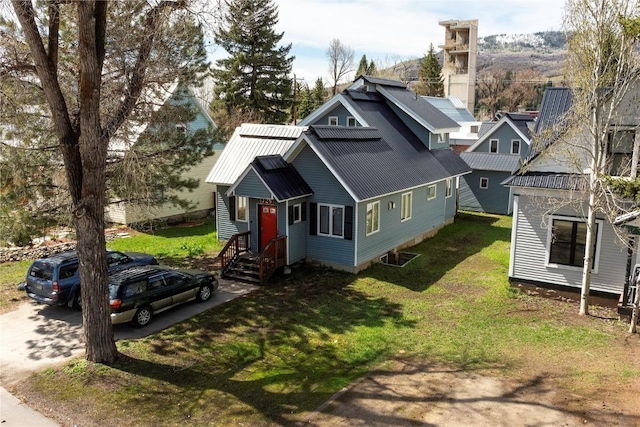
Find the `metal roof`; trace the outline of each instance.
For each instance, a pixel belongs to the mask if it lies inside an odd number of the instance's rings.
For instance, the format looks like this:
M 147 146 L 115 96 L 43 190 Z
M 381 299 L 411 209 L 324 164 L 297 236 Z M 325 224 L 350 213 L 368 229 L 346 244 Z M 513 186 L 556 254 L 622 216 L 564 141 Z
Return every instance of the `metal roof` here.
M 386 87 L 381 89 L 381 93 L 392 101 L 396 101 L 396 105 L 400 108 L 406 108 L 409 113 L 413 113 L 418 119 L 423 121 L 431 132 L 459 130 L 460 126 L 457 122 L 448 117 L 447 115 L 415 93 L 405 88 L 391 87 Z
M 565 119 L 571 108 L 573 95 L 571 89 L 559 87 L 550 87 L 545 90 L 534 129 L 534 135 L 539 136 L 538 142 L 532 145 L 526 160 L 527 162 L 532 160 L 540 154 L 542 150 L 552 144 L 558 137 L 561 132 L 565 130 L 567 123 Z
M 302 126 L 273 125 L 253 124 L 244 124 L 237 128 L 210 172 L 205 181 L 209 183 L 232 185 L 243 172 L 246 166 L 252 162 L 257 156 L 276 154 L 282 155 L 292 146 L 295 141 L 308 127 Z
M 443 97 L 423 96 L 421 97 L 428 102 L 451 119 L 459 123 L 462 122 L 475 122 L 477 121 L 471 113 L 461 101 L 459 98 L 453 97 L 441 98 Z
M 525 173 L 527 174 L 513 176 L 502 183 L 507 186 L 546 189 L 567 190 L 582 191 L 586 189 L 586 181 L 583 175 L 550 173 Z
M 311 126 L 304 135 L 306 140 L 325 162 L 352 195 L 358 200 L 364 200 L 424 185 L 468 172 L 470 168 L 450 150 L 429 150 L 398 116 L 392 107 L 383 99 L 376 100 L 372 98 L 351 97 L 352 90 L 347 92 L 345 97 L 353 108 L 369 123 L 375 123 L 376 129 L 365 130 L 361 127 L 334 127 L 334 132 L 327 133 L 327 126 Z M 369 135 L 372 139 L 362 139 L 363 134 Z M 430 104 L 420 98 L 421 102 L 433 108 Z
M 501 154 L 482 152 L 463 152 L 459 155 L 473 170 L 500 171 L 513 173 L 519 168 L 520 155 Z
M 252 166 L 255 171 L 279 202 L 294 198 L 313 194 L 312 190 L 293 166 L 288 163 L 279 155 L 273 155 L 269 156 L 259 156 L 252 162 Z
M 361 78 L 365 81 L 369 83 L 374 84 L 385 86 L 397 87 L 406 89 L 407 85 L 397 80 L 386 79 L 378 77 L 362 75 Z
M 489 121 L 483 121 L 478 131 L 478 138 L 481 138 L 491 130 L 497 122 Z

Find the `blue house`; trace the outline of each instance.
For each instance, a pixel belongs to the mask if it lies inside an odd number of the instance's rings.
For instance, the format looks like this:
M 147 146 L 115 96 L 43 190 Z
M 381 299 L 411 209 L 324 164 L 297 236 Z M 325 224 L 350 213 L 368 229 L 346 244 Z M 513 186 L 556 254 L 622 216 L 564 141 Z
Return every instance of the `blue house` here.
M 511 113 L 504 113 L 500 119 L 491 125 L 484 125 L 483 132 L 476 142 L 460 155 L 473 170 L 471 174 L 466 175 L 462 178 L 460 186 L 460 209 L 474 211 L 501 214 L 511 214 L 513 203 L 513 191 L 510 187 L 506 187 L 501 184 L 514 173 L 528 154 L 531 138 L 529 127 L 535 119 L 531 114 Z
M 452 222 L 456 213 L 457 179 L 471 169 L 448 145 L 449 133 L 459 129 L 456 123 L 398 81 L 361 76 L 347 89 L 330 100 L 296 126 L 254 125 L 253 129 L 272 147 L 257 146 L 244 125 L 237 130 L 206 181 L 216 184 L 219 203 L 218 218 L 219 239 L 229 241 L 220 256 L 224 268 L 233 269 L 239 261 L 245 277 L 251 269 L 264 281 L 266 269 L 308 260 L 351 272 L 360 271 L 389 253 L 415 244 Z M 272 138 L 264 138 L 270 126 Z

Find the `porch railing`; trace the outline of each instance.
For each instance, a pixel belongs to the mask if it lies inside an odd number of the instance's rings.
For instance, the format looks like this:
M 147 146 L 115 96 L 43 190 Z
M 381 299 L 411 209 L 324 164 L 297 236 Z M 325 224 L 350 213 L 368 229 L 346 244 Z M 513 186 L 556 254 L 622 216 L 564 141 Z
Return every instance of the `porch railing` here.
M 267 242 L 267 244 L 257 257 L 254 263 L 258 264 L 260 281 L 262 286 L 266 283 L 278 267 L 286 265 L 287 241 L 287 236 L 279 236 Z
M 221 271 L 225 272 L 228 267 L 232 265 L 235 260 L 243 253 L 248 252 L 250 247 L 250 231 L 234 234 L 221 251 L 218 256 L 221 266 Z

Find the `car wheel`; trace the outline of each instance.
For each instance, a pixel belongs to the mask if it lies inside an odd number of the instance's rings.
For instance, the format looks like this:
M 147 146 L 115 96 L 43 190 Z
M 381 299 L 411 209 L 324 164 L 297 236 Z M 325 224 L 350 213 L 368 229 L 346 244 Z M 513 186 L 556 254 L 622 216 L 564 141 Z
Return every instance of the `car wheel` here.
M 139 308 L 136 313 L 134 319 L 135 324 L 140 327 L 143 327 L 149 324 L 153 316 L 153 313 L 151 307 L 146 306 Z
M 212 287 L 210 284 L 206 284 L 201 286 L 196 297 L 198 301 L 202 302 L 206 301 L 211 298 L 212 292 Z
M 80 310 L 82 310 L 82 304 L 81 293 L 79 289 L 75 294 L 73 298 L 72 306 L 77 309 Z

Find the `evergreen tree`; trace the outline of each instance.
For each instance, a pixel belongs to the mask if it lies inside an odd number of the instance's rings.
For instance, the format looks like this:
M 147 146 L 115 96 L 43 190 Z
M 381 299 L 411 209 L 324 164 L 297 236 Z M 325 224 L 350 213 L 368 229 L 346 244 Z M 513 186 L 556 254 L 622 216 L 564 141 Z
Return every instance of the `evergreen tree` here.
M 430 44 L 429 51 L 424 57 L 421 63 L 419 75 L 420 84 L 418 85 L 417 92 L 419 95 L 434 96 L 444 96 L 444 86 L 441 74 L 441 66 L 435 54 L 433 44 Z
M 306 83 L 298 85 L 297 106 L 297 118 L 298 120 L 302 119 L 312 112 L 314 109 L 312 97 L 312 92 L 308 85 Z
M 312 99 L 314 104 L 314 110 L 321 106 L 327 99 L 327 91 L 324 84 L 323 80 L 319 77 L 316 81 L 314 87 L 312 91 Z
M 371 60 L 367 69 L 367 75 L 374 76 L 377 74 L 377 69 L 374 61 L 372 60 Z
M 275 27 L 278 22 L 278 9 L 272 0 L 224 0 L 226 9 L 223 15 L 223 23 L 216 31 L 214 41 L 228 52 L 229 57 L 216 61 L 217 68 L 212 71 L 216 86 L 217 107 L 224 107 L 228 115 L 240 114 L 253 116 L 266 123 L 283 123 L 287 121 L 292 103 L 293 80 L 290 76 L 294 57 L 289 55 L 292 45 L 278 46 L 284 34 L 275 32 Z
M 363 54 L 359 63 L 358 69 L 357 69 L 356 73 L 356 77 L 363 75 L 368 75 L 368 64 L 367 59 L 365 54 Z

